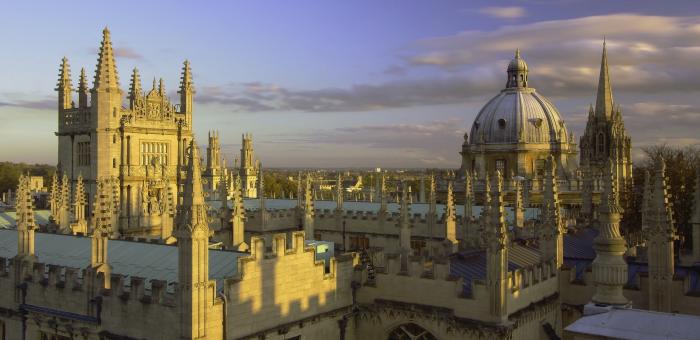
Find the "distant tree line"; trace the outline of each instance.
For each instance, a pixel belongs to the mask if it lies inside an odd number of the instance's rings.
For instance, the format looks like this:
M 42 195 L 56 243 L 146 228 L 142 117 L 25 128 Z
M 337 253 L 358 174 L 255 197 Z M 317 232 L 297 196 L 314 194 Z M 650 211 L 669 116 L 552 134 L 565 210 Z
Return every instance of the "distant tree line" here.
M 43 164 L 32 164 L 5 162 L 0 162 L 0 193 L 7 192 L 10 188 L 13 192 L 17 188 L 19 176 L 22 174 L 29 174 L 35 176 L 42 176 L 44 179 L 44 186 L 49 187 L 51 183 L 50 182 L 54 172 L 56 171 L 56 167 L 54 166 Z

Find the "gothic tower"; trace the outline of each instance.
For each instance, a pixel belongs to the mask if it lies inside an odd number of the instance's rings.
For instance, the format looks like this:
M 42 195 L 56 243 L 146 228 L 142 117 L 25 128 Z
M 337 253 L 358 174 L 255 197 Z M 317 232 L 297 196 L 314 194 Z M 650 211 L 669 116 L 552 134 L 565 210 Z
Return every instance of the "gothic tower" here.
M 631 139 L 627 134 L 619 105 L 615 107 L 613 98 L 608 65 L 606 46 L 604 41 L 595 109 L 591 106 L 589 110 L 588 119 L 585 131 L 580 140 L 581 165 L 586 178 L 584 188 L 587 192 L 582 195 L 584 199 L 582 213 L 589 216 L 592 212 L 590 176 L 595 176 L 607 172 L 606 165 L 608 160 L 612 160 L 613 176 L 617 190 L 624 194 L 632 181 Z

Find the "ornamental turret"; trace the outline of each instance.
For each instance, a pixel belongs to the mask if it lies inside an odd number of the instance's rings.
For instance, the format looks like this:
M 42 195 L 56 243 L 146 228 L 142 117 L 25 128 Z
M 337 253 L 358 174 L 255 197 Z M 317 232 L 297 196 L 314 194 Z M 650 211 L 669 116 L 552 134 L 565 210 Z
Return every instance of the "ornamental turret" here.
M 527 64 L 524 59 L 521 58 L 520 51 L 519 49 L 516 49 L 515 55 L 509 64 L 507 70 L 508 79 L 507 81 L 506 88 L 526 88 L 528 84 L 528 68 Z
M 63 116 L 59 113 L 65 110 L 73 108 L 72 101 L 72 86 L 70 68 L 68 60 L 66 57 L 63 57 L 60 67 L 59 72 L 59 77 L 57 85 L 55 89 L 58 93 L 58 101 L 59 117 Z
M 491 318 L 496 322 L 506 322 L 508 317 L 507 306 L 508 282 L 508 250 L 510 246 L 510 242 L 504 216 L 504 209 L 503 186 L 501 174 L 497 171 L 493 178 L 493 182 L 491 186 L 493 192 L 489 189 L 488 193 L 490 204 L 489 212 L 483 221 L 484 239 L 486 245 L 487 267 L 486 283 L 488 288 L 489 298 L 489 313 Z
M 604 180 L 604 190 L 599 208 L 599 217 L 600 223 L 599 234 L 594 240 L 594 249 L 596 253 L 596 257 L 593 262 L 593 277 L 596 288 L 595 294 L 592 299 L 594 303 L 612 305 L 626 305 L 629 301 L 623 294 L 623 287 L 628 279 L 628 268 L 624 256 L 627 248 L 625 239 L 620 235 L 620 221 L 623 210 L 619 204 L 616 183 L 613 173 L 613 162 L 609 160 Z

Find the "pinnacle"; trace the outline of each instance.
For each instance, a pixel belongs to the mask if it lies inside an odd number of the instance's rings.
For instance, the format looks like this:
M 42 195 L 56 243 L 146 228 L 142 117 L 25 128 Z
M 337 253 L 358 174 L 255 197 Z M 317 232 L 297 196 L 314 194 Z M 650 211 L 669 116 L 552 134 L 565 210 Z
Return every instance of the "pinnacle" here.
M 111 40 L 109 30 L 105 27 L 98 57 L 98 61 L 95 73 L 94 86 L 94 90 L 105 89 L 119 89 L 119 83 Z

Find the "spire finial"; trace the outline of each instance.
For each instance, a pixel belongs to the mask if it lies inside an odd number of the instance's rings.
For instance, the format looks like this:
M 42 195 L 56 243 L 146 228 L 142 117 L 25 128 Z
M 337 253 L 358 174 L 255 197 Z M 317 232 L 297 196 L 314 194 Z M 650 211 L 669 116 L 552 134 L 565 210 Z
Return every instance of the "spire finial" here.
M 518 48 L 516 48 L 515 54 L 515 58 L 520 58 L 520 49 Z
M 111 39 L 109 30 L 106 26 L 103 31 L 103 36 L 98 57 L 98 62 L 95 73 L 94 86 L 94 90 L 113 88 L 119 89 L 119 82 Z

